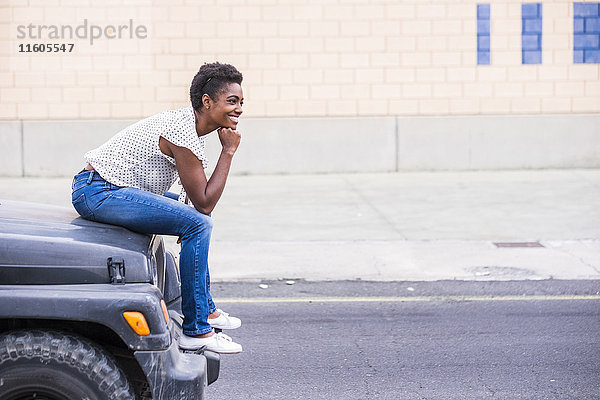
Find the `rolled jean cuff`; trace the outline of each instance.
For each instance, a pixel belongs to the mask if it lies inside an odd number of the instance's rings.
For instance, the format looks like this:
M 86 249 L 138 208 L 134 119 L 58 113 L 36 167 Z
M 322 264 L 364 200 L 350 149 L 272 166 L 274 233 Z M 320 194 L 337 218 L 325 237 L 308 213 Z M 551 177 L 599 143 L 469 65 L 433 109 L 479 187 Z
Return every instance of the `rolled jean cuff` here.
M 210 328 L 205 328 L 204 330 L 188 331 L 184 329 L 183 332 L 185 335 L 189 336 L 193 336 L 205 334 L 213 331 L 212 327 L 208 327 Z

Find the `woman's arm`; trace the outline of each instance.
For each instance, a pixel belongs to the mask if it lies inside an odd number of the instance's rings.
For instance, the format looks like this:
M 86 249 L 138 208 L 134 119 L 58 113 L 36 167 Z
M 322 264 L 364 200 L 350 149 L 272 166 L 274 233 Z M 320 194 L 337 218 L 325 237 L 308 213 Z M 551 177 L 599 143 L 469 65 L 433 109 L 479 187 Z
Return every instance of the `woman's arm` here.
M 223 192 L 230 168 L 233 156 L 239 145 L 242 136 L 236 131 L 226 128 L 221 128 L 218 132 L 222 146 L 222 150 L 214 171 L 209 180 L 207 180 L 202 163 L 189 149 L 175 145 L 162 137 L 158 141 L 162 152 L 173 157 L 176 161 L 176 165 L 181 182 L 188 196 L 192 202 L 196 210 L 204 214 L 210 214 L 216 205 Z

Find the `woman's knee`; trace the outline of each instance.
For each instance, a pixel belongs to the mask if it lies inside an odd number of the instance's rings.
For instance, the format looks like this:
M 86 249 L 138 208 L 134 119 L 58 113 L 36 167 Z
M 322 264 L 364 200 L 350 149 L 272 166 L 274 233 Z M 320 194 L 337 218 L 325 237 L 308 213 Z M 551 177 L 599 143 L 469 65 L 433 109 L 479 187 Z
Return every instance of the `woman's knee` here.
M 211 217 L 207 215 L 200 213 L 196 213 L 193 218 L 190 219 L 190 223 L 187 229 L 189 233 L 204 233 L 211 234 L 213 226 L 213 221 Z

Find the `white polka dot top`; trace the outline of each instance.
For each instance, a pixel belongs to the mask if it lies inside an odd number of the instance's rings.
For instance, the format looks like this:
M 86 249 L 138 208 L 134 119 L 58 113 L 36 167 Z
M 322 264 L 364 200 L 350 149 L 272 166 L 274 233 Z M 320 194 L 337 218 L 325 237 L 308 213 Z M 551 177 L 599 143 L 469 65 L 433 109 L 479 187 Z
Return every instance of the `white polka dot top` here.
M 205 146 L 205 137 L 198 137 L 195 128 L 195 120 L 193 108 L 189 107 L 165 111 L 142 120 L 123 129 L 101 146 L 84 154 L 85 160 L 107 181 L 115 185 L 139 188 L 143 190 L 162 195 L 171 187 L 178 177 L 175 159 L 162 153 L 159 147 L 159 140 L 161 136 L 177 146 L 188 148 L 203 162 L 203 168 L 208 167 L 204 152 Z

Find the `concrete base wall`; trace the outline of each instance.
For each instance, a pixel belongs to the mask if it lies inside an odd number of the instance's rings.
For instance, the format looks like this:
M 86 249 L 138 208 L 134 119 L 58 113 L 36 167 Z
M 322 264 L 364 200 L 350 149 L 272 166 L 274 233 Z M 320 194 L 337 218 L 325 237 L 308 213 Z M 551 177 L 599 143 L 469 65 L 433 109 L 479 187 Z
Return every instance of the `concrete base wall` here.
M 232 172 L 236 174 L 376 172 L 434 170 L 477 170 L 547 168 L 600 168 L 600 114 L 588 115 L 481 116 L 440 117 L 288 118 L 247 118 L 240 122 L 239 129 L 243 133 L 242 144 L 234 161 Z M 88 150 L 98 146 L 135 120 L 84 120 L 62 121 L 0 121 L 0 176 L 71 176 L 84 166 L 83 154 Z M 207 153 L 212 168 L 218 157 L 220 146 L 217 134 L 209 135 Z
M 600 115 L 553 115 L 551 116 L 486 116 L 423 118 L 398 118 L 398 170 L 477 170 L 547 168 L 600 168 Z

